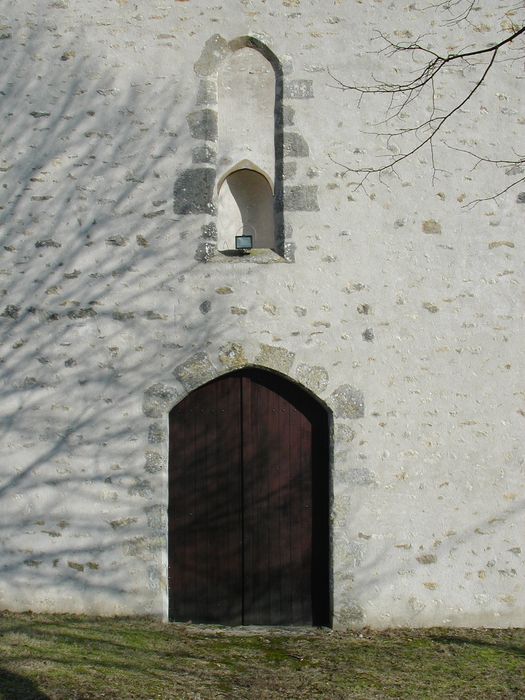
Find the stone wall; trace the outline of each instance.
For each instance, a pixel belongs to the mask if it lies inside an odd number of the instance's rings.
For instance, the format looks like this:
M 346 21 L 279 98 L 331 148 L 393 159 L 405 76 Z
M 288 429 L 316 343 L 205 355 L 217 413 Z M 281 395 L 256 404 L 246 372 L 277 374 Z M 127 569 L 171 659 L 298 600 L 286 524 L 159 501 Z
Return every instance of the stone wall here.
M 523 220 L 525 197 L 519 187 L 467 209 L 462 204 L 501 189 L 522 173 L 478 168 L 443 142 L 477 152 L 489 146 L 506 157 L 524 140 L 524 103 L 514 65 L 507 62 L 443 132 L 433 181 L 428 150 L 379 181 L 369 178 L 362 189 L 344 166 L 374 162 L 388 143 L 365 132 L 378 131 L 385 105 L 338 90 L 336 79 L 365 84 L 390 66 L 369 48 L 375 30 L 406 40 L 426 32 L 428 45 L 445 52 L 474 38 L 486 44 L 501 37 L 500 9 L 477 11 L 473 26 L 446 26 L 413 4 L 361 3 L 357 0 L 229 0 L 215 7 L 201 0 L 162 2 L 115 0 L 21 0 L 0 8 L 1 93 L 0 326 L 2 457 L 0 464 L 0 609 L 166 615 L 167 414 L 189 390 L 224 372 L 248 365 L 267 367 L 293 379 L 317 396 L 333 414 L 332 575 L 334 626 L 441 625 L 525 625 L 524 558 L 525 405 L 522 339 Z M 261 250 L 241 258 L 216 253 L 216 76 L 218 63 L 245 37 L 274 56 L 281 74 L 281 191 L 276 191 L 281 230 L 279 254 Z M 443 93 L 452 101 L 476 68 L 448 73 Z

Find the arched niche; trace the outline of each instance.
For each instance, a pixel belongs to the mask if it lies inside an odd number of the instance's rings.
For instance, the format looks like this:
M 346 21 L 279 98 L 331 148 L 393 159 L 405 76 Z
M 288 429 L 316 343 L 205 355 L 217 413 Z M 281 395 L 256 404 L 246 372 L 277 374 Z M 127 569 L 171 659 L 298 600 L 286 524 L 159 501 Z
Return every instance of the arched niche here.
M 219 250 L 231 250 L 235 248 L 235 235 L 252 235 L 254 248 L 275 248 L 275 225 L 274 218 L 273 193 L 271 185 L 267 178 L 255 169 L 245 167 L 237 169 L 225 176 L 220 184 L 218 199 L 218 244 Z
M 275 122 L 276 74 L 274 67 L 258 48 L 241 44 L 233 46 L 233 52 L 221 65 L 218 76 L 218 147 L 217 170 L 218 218 L 218 250 L 231 250 L 235 248 L 235 235 L 252 234 L 254 247 L 276 249 L 276 216 L 274 202 L 276 174 Z

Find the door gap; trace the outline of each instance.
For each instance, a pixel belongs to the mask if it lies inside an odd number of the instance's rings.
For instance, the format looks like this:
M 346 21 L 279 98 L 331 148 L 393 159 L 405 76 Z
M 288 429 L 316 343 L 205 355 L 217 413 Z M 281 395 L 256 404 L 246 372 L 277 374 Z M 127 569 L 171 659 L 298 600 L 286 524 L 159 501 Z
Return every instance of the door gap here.
M 245 428 L 244 421 L 244 379 L 242 375 L 239 377 L 240 383 L 240 449 L 240 478 L 241 534 L 241 624 L 245 625 L 245 533 L 245 506 L 244 483 L 244 432 Z

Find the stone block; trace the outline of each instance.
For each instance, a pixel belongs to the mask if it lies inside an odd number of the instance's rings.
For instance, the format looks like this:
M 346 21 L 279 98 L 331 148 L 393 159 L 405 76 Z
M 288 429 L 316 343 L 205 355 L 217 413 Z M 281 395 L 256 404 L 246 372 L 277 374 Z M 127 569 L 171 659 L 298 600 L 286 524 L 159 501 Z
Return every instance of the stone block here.
M 200 167 L 183 171 L 175 183 L 174 188 L 174 212 L 181 215 L 198 214 L 204 213 L 209 214 L 215 214 L 215 209 L 213 203 L 213 191 L 215 180 L 215 170 L 211 168 Z
M 213 141 L 217 139 L 217 113 L 215 110 L 207 109 L 201 109 L 187 115 L 187 121 L 192 138 Z
M 319 211 L 319 206 L 317 198 L 318 187 L 312 185 L 306 186 L 302 185 L 300 186 L 292 186 L 284 188 L 284 209 L 288 211 Z
M 309 148 L 307 142 L 301 134 L 294 132 L 285 132 L 283 136 L 283 152 L 285 157 L 300 158 L 309 156 L 310 154 Z
M 211 380 L 217 376 L 217 372 L 210 361 L 206 353 L 200 352 L 194 355 L 185 362 L 174 369 L 173 373 L 188 391 L 193 389 Z
M 289 374 L 296 354 L 281 347 L 262 344 L 261 343 L 259 355 L 255 359 L 255 363 L 268 368 L 274 369 L 285 374 Z
M 215 164 L 216 160 L 216 151 L 213 147 L 208 144 L 204 144 L 196 146 L 192 149 L 192 162 L 198 164 L 200 163 Z
M 296 374 L 296 379 L 307 388 L 316 394 L 322 393 L 327 387 L 329 378 L 328 373 L 325 368 L 318 366 L 312 366 L 305 364 L 300 364 L 297 369 Z
M 243 346 L 233 342 L 221 347 L 219 351 L 219 362 L 225 367 L 230 370 L 239 369 L 247 365 L 247 360 Z
M 333 408 L 336 417 L 356 419 L 364 416 L 364 400 L 362 392 L 347 384 L 345 384 L 338 387 L 331 395 Z
M 178 395 L 177 391 L 173 388 L 163 384 L 158 383 L 149 387 L 144 393 L 142 409 L 144 414 L 149 417 L 155 418 L 159 418 L 165 415 L 170 411 L 176 400 Z
M 284 85 L 284 97 L 290 99 L 310 99 L 314 97 L 313 86 L 313 81 L 306 79 L 298 79 L 294 80 L 287 80 Z

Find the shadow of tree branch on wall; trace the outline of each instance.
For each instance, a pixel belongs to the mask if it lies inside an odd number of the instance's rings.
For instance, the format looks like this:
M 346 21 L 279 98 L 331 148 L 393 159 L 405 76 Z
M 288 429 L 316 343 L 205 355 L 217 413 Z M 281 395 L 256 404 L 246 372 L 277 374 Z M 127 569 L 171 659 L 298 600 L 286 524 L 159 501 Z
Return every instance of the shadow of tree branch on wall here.
M 165 437 L 166 425 L 146 419 L 140 409 L 145 388 L 172 374 L 175 353 L 189 334 L 194 343 L 204 345 L 229 323 L 191 311 L 184 279 L 198 265 L 193 256 L 200 231 L 181 231 L 172 204 L 174 172 L 180 159 L 189 158 L 191 148 L 179 134 L 173 108 L 179 98 L 174 81 L 159 78 L 155 83 L 137 69 L 131 81 L 117 71 L 110 73 L 91 55 L 82 30 L 67 44 L 37 22 L 29 27 L 13 20 L 0 84 L 2 129 L 0 165 L 4 176 L 0 197 L 0 422 L 0 523 L 3 555 L 0 564 L 0 607 L 16 601 L 17 609 L 62 606 L 76 611 L 110 598 L 126 606 L 126 595 L 149 584 L 151 592 L 159 589 L 164 532 L 161 512 L 165 494 L 163 465 L 148 457 Z
M 355 601 L 355 606 L 344 610 L 339 621 L 358 627 L 363 619 L 363 608 L 368 604 L 372 609 L 379 597 L 392 600 L 390 613 L 385 626 L 397 626 L 399 617 L 406 619 L 406 605 L 410 610 L 410 625 L 417 627 L 437 625 L 478 627 L 480 619 L 484 619 L 483 625 L 488 627 L 485 606 L 490 602 L 493 627 L 509 626 L 506 617 L 514 604 L 516 584 L 518 579 L 517 557 L 521 552 L 514 552 L 511 544 L 520 542 L 521 524 L 525 510 L 525 499 L 520 499 L 503 509 L 487 506 L 485 517 L 478 516 L 468 527 L 452 532 L 446 539 L 434 541 L 434 545 L 424 549 L 400 548 L 396 557 L 392 558 L 392 549 L 396 547 L 396 540 L 375 542 L 371 546 L 355 540 L 348 549 L 353 555 L 348 567 L 348 584 L 343 584 L 347 600 Z M 468 561 L 468 555 L 504 527 L 507 535 L 508 548 L 497 553 L 497 564 L 490 561 L 482 571 L 474 563 L 458 571 L 452 553 L 461 561 Z M 454 611 L 444 609 L 443 598 L 450 586 L 463 593 L 469 610 L 458 609 L 454 618 Z M 345 533 L 337 532 L 336 537 L 347 538 Z M 515 532 L 515 541 L 507 534 Z M 465 639 L 471 644 L 476 640 Z

